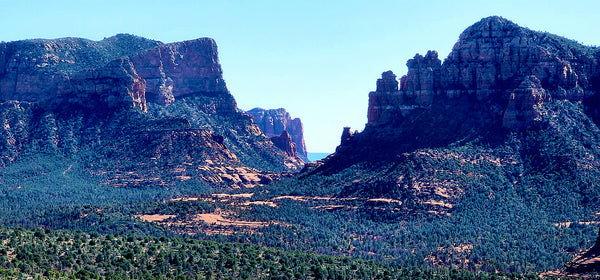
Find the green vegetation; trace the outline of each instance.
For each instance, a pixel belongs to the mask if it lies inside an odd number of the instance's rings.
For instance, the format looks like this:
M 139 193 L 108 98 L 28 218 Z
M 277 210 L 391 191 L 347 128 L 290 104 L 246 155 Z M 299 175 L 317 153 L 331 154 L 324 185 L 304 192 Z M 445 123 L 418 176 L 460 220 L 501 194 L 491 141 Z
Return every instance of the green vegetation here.
M 142 205 L 152 206 L 154 201 L 165 201 L 174 197 L 211 191 L 205 184 L 192 180 L 171 187 L 117 188 L 101 183 L 102 177 L 93 176 L 75 161 L 71 159 L 48 154 L 41 154 L 24 157 L 0 171 L 0 216 L 2 225 L 13 226 L 74 229 L 103 232 L 116 234 L 127 233 L 150 233 L 162 235 L 163 230 L 135 219 L 131 215 L 139 210 Z
M 4 279 L 19 279 L 31 277 L 38 279 L 537 279 L 535 275 L 523 276 L 513 275 L 473 273 L 454 269 L 408 269 L 380 264 L 370 261 L 278 250 L 255 245 L 236 243 L 220 243 L 182 238 L 159 238 L 147 236 L 125 235 L 102 235 L 77 231 L 25 230 L 0 227 L 0 236 L 3 241 L 0 245 L 0 276 Z
M 391 161 L 361 162 L 334 173 L 311 172 L 252 190 L 242 189 L 238 192 L 255 192 L 249 200 L 274 202 L 277 207 L 261 204 L 247 204 L 224 201 L 169 201 L 173 198 L 185 196 L 207 196 L 217 191 L 201 182 L 190 180 L 166 186 L 115 187 L 102 183 L 105 175 L 91 174 L 88 165 L 101 163 L 93 160 L 83 161 L 85 153 L 79 153 L 80 158 L 71 158 L 49 153 L 22 154 L 20 159 L 0 170 L 0 224 L 4 226 L 75 230 L 120 236 L 135 235 L 141 238 L 176 238 L 178 233 L 193 233 L 194 242 L 229 242 L 250 243 L 279 250 L 352 257 L 379 262 L 386 265 L 424 269 L 441 266 L 477 271 L 516 273 L 536 273 L 559 268 L 576 253 L 589 247 L 596 235 L 596 225 L 584 223 L 595 219 L 593 207 L 600 197 L 594 186 L 600 176 L 596 168 L 589 168 L 585 163 L 590 154 L 600 155 L 595 146 L 597 132 L 576 125 L 581 117 L 578 106 L 558 103 L 549 104 L 558 116 L 549 115 L 555 126 L 527 133 L 511 134 L 500 144 L 488 144 L 474 140 L 441 148 L 420 149 Z M 180 225 L 143 222 L 134 216 L 141 214 L 175 215 L 171 221 L 194 221 L 197 214 L 214 213 L 218 210 L 240 220 L 254 222 L 266 222 L 267 226 L 246 230 L 240 227 L 212 226 L 197 220 L 193 223 Z M 284 195 L 333 197 L 334 201 L 310 199 L 306 201 L 274 198 Z M 368 202 L 367 198 L 386 198 L 398 200 L 402 203 Z M 430 198 L 451 205 L 446 207 L 426 203 Z M 435 187 L 443 187 L 447 197 L 435 194 Z M 224 231 L 229 230 L 228 235 L 213 234 L 215 228 Z M 11 267 L 6 267 L 6 273 L 17 272 Z M 551 129 L 560 129 L 561 135 Z
M 315 250 L 319 253 L 358 256 L 362 258 L 381 260 L 387 259 L 399 264 L 419 266 L 452 265 L 472 270 L 518 272 L 516 273 L 537 272 L 560 268 L 578 251 L 588 248 L 596 236 L 596 226 L 576 222 L 564 227 L 554 225 L 560 221 L 577 221 L 576 212 L 546 212 L 547 208 L 535 201 L 527 200 L 518 195 L 513 187 L 476 182 L 480 191 L 465 195 L 449 212 L 448 216 L 427 215 L 421 205 L 414 205 L 413 211 L 386 210 L 381 206 L 358 202 L 346 203 L 347 209 L 329 211 L 314 209 L 325 203 L 320 201 L 302 202 L 287 200 L 278 200 L 278 207 L 258 206 L 242 211 L 242 219 L 274 220 L 291 226 L 274 226 L 262 229 L 259 234 L 246 237 L 256 243 L 294 250 Z M 315 176 L 305 183 L 308 190 L 329 182 L 330 176 L 322 177 Z M 355 166 L 342 174 L 350 176 L 354 170 L 366 170 L 364 166 Z M 296 193 L 302 192 L 302 183 L 297 181 L 292 184 Z M 571 219 L 559 219 L 568 213 Z M 561 202 L 551 206 L 560 209 Z

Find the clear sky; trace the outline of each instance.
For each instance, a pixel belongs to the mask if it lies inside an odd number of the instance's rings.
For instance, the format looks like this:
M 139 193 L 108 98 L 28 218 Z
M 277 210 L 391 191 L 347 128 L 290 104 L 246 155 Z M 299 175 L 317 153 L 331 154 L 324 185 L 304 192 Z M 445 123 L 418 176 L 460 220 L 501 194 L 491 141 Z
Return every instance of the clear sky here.
M 499 15 L 531 29 L 546 31 L 573 39 L 588 45 L 600 45 L 600 1 L 553 0 L 517 1 L 349 1 L 267 1 L 263 0 L 245 1 L 165 1 L 89 0 L 85 1 L 19 0 L 0 0 L 0 42 L 34 38 L 80 37 L 97 40 L 119 33 L 129 33 L 161 41 L 165 43 L 212 36 L 217 42 L 225 80 L 241 109 L 248 110 L 255 107 L 270 108 L 285 108 L 294 116 L 303 119 L 308 150 L 312 152 L 332 152 L 339 143 L 342 127 L 348 126 L 361 131 L 366 121 L 368 92 L 374 90 L 376 80 L 384 70 L 392 70 L 400 77 L 406 73 L 405 62 L 417 53 L 425 54 L 429 49 L 438 50 L 441 59 L 447 55 L 463 30 L 483 17 Z

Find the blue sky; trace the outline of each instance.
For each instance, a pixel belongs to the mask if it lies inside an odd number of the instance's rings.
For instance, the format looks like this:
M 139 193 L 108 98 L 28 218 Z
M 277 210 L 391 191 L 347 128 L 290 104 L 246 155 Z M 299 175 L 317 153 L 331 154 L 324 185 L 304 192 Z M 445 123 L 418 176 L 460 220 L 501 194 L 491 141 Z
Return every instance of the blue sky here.
M 441 59 L 447 55 L 463 30 L 483 17 L 499 15 L 531 29 L 546 31 L 573 39 L 588 45 L 600 45 L 600 4 L 596 1 L 374 1 L 180 1 L 116 1 L 110 0 L 100 1 L 0 0 L 0 42 L 36 38 L 81 37 L 97 40 L 119 33 L 128 33 L 166 42 L 172 42 L 205 37 L 213 37 L 219 46 L 220 59 L 228 87 L 236 99 L 240 108 L 246 110 L 256 107 L 271 108 L 285 107 L 295 117 L 303 119 L 308 150 L 314 152 L 333 152 L 337 145 L 344 125 L 361 131 L 366 121 L 368 92 L 374 90 L 376 80 L 384 70 L 393 70 L 399 77 L 406 73 L 405 62 L 417 53 L 425 54 L 429 49 L 438 50 Z

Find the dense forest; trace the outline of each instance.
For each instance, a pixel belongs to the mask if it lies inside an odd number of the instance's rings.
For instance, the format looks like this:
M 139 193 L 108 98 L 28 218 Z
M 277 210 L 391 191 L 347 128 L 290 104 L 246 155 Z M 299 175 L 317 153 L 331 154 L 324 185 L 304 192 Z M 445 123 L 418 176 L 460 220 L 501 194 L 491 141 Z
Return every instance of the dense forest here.
M 200 279 L 538 279 L 535 275 L 520 276 L 509 274 L 490 274 L 469 272 L 453 269 L 409 269 L 346 257 L 336 257 L 282 250 L 247 244 L 222 242 L 202 241 L 186 238 L 160 238 L 130 234 L 122 235 L 103 235 L 92 232 L 72 231 L 34 230 L 0 227 L 0 235 L 3 241 L 0 245 L 0 278 L 5 279 Z
M 400 206 L 375 200 L 357 200 L 334 196 L 345 187 L 338 184 L 365 170 L 389 171 L 389 165 L 358 165 L 336 175 L 301 177 L 286 180 L 263 187 L 230 191 L 231 195 L 250 192 L 253 196 L 233 199 L 213 199 L 218 192 L 200 182 L 190 181 L 166 188 L 115 188 L 90 180 L 86 172 L 65 158 L 35 156 L 38 164 L 16 163 L 0 171 L 4 182 L 0 197 L 2 224 L 9 227 L 22 226 L 28 228 L 63 229 L 120 236 L 135 235 L 157 238 L 174 238 L 182 235 L 195 240 L 211 240 L 215 242 L 241 242 L 292 251 L 313 252 L 317 254 L 357 257 L 389 265 L 426 268 L 439 266 L 454 267 L 471 271 L 502 271 L 508 273 L 538 273 L 559 268 L 577 252 L 588 247 L 595 238 L 596 225 L 574 222 L 558 227 L 557 222 L 572 219 L 576 216 L 557 216 L 565 206 L 540 204 L 531 200 L 524 200 L 513 187 L 503 187 L 493 175 L 479 183 L 496 189 L 494 195 L 500 199 L 490 199 L 490 189 L 481 188 L 481 193 L 473 192 L 453 207 L 449 214 L 436 215 L 416 211 L 409 215 Z M 224 213 L 227 219 L 261 223 L 266 226 L 252 228 L 242 225 L 214 225 L 197 219 L 200 214 Z M 164 222 L 148 222 L 140 219 L 139 215 L 172 215 Z M 172 200 L 179 197 L 198 198 L 186 200 Z M 477 164 L 478 172 L 488 167 Z M 303 200 L 294 199 L 303 196 L 309 197 Z M 576 211 L 562 213 L 574 215 Z

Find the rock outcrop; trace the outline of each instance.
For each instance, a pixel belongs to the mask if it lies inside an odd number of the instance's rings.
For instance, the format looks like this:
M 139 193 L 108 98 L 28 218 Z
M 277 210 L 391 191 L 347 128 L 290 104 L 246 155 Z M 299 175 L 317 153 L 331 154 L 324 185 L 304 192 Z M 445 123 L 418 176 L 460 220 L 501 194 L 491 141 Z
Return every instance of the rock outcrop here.
M 541 82 L 543 87 L 552 91 L 552 95 L 559 98 L 567 98 L 573 101 L 582 100 L 583 96 L 578 94 L 582 89 L 590 89 L 589 79 L 597 73 L 597 60 L 593 49 L 584 47 L 573 41 L 551 34 L 532 31 L 500 17 L 490 17 L 484 19 L 468 28 L 463 33 L 442 67 L 441 84 L 446 95 L 474 94 L 480 100 L 492 98 L 496 94 L 502 94 L 505 90 L 517 87 L 524 78 L 529 75 L 535 75 Z
M 39 102 L 51 102 L 53 107 L 80 105 L 89 110 L 91 106 L 97 106 L 113 108 L 127 106 L 133 106 L 145 111 L 147 101 L 165 105 L 172 103 L 176 98 L 190 95 L 227 96 L 227 102 L 214 104 L 214 111 L 233 113 L 237 110 L 235 101 L 226 88 L 218 58 L 217 47 L 214 39 L 204 38 L 176 43 L 166 44 L 129 35 L 118 35 L 98 42 L 75 38 L 68 38 L 53 40 L 32 40 L 4 43 L 0 46 L 0 81 L 0 100 L 15 100 Z
M 341 143 L 345 143 L 350 142 L 351 139 L 354 133 L 352 132 L 350 127 L 344 127 L 343 130 L 341 138 Z
M 377 80 L 377 88 L 375 92 L 369 92 L 369 101 L 367 119 L 368 117 L 368 124 L 378 123 L 385 112 L 393 109 L 393 104 L 398 104 L 402 102 L 402 97 L 398 91 L 398 82 L 396 79 L 396 75 L 391 71 L 382 72 L 382 78 Z
M 146 81 L 138 75 L 134 66 L 128 58 L 122 58 L 110 62 L 106 65 L 100 68 L 93 68 L 72 74 L 66 81 L 55 85 L 56 92 L 45 92 L 55 97 L 47 102 L 51 103 L 49 107 L 55 110 L 67 110 L 80 109 L 101 112 L 122 109 L 132 107 L 137 108 L 144 112 L 147 110 L 146 93 Z
M 541 121 L 541 112 L 539 111 L 544 101 L 548 101 L 549 97 L 546 92 L 542 87 L 540 81 L 534 76 L 528 76 L 521 83 L 518 88 L 511 92 L 508 98 L 508 104 L 503 116 L 503 127 L 512 130 L 524 129 L 530 126 L 535 122 Z
M 305 161 L 308 161 L 306 147 L 303 132 L 303 124 L 299 118 L 292 118 L 288 112 L 283 108 L 266 110 L 261 108 L 255 108 L 245 112 L 252 116 L 254 121 L 260 128 L 264 134 L 270 137 L 280 136 L 284 130 L 290 134 L 292 140 L 295 144 L 298 156 Z
M 274 136 L 270 138 L 272 142 L 273 142 L 275 146 L 283 150 L 288 156 L 293 157 L 298 157 L 298 153 L 297 152 L 295 143 L 293 142 L 291 137 L 289 133 L 285 130 L 280 134 L 282 135 L 278 136 Z
M 166 105 L 172 103 L 176 98 L 194 94 L 211 95 L 229 94 L 222 76 L 222 71 L 218 59 L 217 46 L 215 40 L 208 38 L 200 39 L 163 45 L 134 55 L 130 58 L 139 76 L 147 82 L 146 92 L 148 101 Z M 235 101 L 231 97 L 231 102 L 221 105 L 219 111 L 232 113 L 236 111 Z
M 215 40 L 206 38 L 167 44 L 129 35 L 118 35 L 98 42 L 76 38 L 67 38 L 52 40 L 28 40 L 0 44 L 0 121 L 4 124 L 0 129 L 0 167 L 8 165 L 20 157 L 44 152 L 81 160 L 83 165 L 93 174 L 101 174 L 108 184 L 117 186 L 171 185 L 181 181 L 198 180 L 219 186 L 239 187 L 265 183 L 276 177 L 275 172 L 296 170 L 303 164 L 302 160 L 275 146 L 271 140 L 263 134 L 248 115 L 238 111 L 235 100 L 229 92 L 223 79 Z
M 406 93 L 405 97 L 416 104 L 423 105 L 430 105 L 432 102 L 440 86 L 441 62 L 438 58 L 437 52 L 433 51 L 428 51 L 425 57 L 418 54 L 412 59 L 407 62 L 408 71 L 407 75 L 402 78 L 400 88 Z

